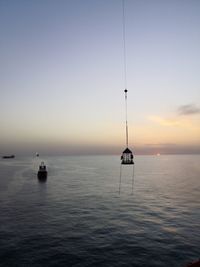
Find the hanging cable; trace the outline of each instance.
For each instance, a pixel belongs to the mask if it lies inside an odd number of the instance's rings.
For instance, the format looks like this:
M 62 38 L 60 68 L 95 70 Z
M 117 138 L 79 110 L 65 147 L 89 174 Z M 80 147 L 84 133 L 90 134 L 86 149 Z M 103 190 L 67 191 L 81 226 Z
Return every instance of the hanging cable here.
M 127 71 L 126 54 L 126 40 L 125 23 L 125 0 L 122 0 L 122 11 L 123 11 L 122 13 L 123 17 L 122 15 L 123 23 L 123 51 L 124 67 L 124 83 L 125 91 L 124 89 L 125 95 L 125 106 L 126 122 L 126 145 L 128 148 L 128 128 L 127 111 L 127 91 L 128 93 L 127 86 Z
M 121 191 L 122 173 L 122 165 L 133 165 L 132 182 L 132 193 L 133 195 L 134 185 L 134 168 L 133 155 L 132 151 L 128 148 L 128 123 L 127 96 L 127 91 L 128 93 L 127 86 L 127 71 L 126 52 L 126 41 L 125 22 L 125 0 L 122 0 L 122 13 L 123 31 L 123 55 L 124 73 L 124 84 L 125 102 L 125 117 L 126 115 L 125 122 L 126 126 L 125 124 L 126 130 L 125 128 L 126 134 L 126 149 L 122 152 L 121 161 L 120 171 L 119 184 L 119 195 Z
M 124 90 L 125 94 L 125 106 L 126 120 L 126 145 L 128 148 L 128 126 L 127 111 L 127 94 L 128 90 L 126 89 Z
M 120 196 L 121 188 L 121 183 L 122 169 L 122 165 L 120 165 L 120 173 L 119 186 L 119 194 Z
M 127 66 L 126 59 L 126 38 L 125 23 L 125 0 L 122 0 L 122 7 L 123 13 L 122 11 L 123 15 L 122 13 L 123 27 L 123 51 L 124 67 L 124 88 L 127 89 L 127 68 L 126 64 Z

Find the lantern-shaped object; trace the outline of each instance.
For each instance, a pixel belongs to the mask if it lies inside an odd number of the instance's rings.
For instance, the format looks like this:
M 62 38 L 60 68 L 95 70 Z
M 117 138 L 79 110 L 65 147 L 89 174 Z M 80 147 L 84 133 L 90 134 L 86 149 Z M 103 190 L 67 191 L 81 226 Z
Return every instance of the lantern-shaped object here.
M 131 150 L 127 147 L 122 153 L 121 160 L 121 164 L 134 164 L 133 159 L 133 154 Z

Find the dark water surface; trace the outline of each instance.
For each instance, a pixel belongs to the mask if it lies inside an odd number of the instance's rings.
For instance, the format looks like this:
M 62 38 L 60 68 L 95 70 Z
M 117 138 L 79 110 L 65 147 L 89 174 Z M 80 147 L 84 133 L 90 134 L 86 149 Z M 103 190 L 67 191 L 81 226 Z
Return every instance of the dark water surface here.
M 200 258 L 200 156 L 140 156 L 136 157 L 133 194 L 132 193 L 132 167 L 123 166 L 121 194 L 118 193 L 120 163 L 118 157 L 113 156 L 77 157 L 20 158 L 6 160 L 0 159 L 0 266 L 7 267 L 20 266 L 104 266 L 135 266 L 160 267 L 171 266 L 183 266 L 192 260 Z M 45 184 L 37 181 L 37 170 L 41 160 L 44 160 L 48 167 L 49 176 Z

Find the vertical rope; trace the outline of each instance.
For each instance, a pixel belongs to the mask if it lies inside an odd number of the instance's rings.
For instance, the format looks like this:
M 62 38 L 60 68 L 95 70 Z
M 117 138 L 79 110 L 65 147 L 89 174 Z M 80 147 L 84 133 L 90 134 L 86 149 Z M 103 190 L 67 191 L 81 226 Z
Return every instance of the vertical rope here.
M 122 17 L 123 21 L 123 51 L 124 67 L 124 87 L 126 90 L 127 86 L 127 70 L 126 55 L 126 39 L 125 24 L 125 0 L 122 0 L 122 5 L 123 15 L 123 19 Z
M 134 166 L 133 164 L 133 168 L 132 179 L 132 193 L 133 195 L 134 183 Z
M 127 86 L 127 70 L 126 53 L 126 40 L 125 23 L 125 0 L 122 0 L 123 19 L 123 51 L 124 67 L 124 83 L 125 91 L 124 89 L 125 95 L 125 101 L 126 117 L 126 145 L 128 148 L 128 129 L 127 112 L 127 91 L 128 93 Z
M 127 111 L 127 94 L 128 90 L 126 89 L 124 90 L 125 94 L 125 107 L 126 111 L 125 109 L 126 117 L 126 145 L 128 148 L 128 126 Z
M 122 165 L 120 163 L 120 174 L 119 187 L 119 194 L 120 196 L 121 188 L 121 183 L 122 169 Z

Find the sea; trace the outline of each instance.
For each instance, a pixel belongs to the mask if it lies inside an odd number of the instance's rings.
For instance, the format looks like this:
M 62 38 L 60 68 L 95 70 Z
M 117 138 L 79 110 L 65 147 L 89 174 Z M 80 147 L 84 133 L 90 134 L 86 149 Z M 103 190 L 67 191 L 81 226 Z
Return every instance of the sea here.
M 183 267 L 192 261 L 200 258 L 200 155 L 162 155 L 160 156 L 135 156 L 135 165 L 120 165 L 120 156 L 95 156 L 19 157 L 12 159 L 0 159 L 0 267 L 6 267 L 51 267 L 56 266 L 93 267 L 130 267 Z M 37 172 L 41 161 L 45 161 L 48 171 L 48 177 L 46 181 L 38 181 Z M 120 167 L 121 169 L 121 183 L 120 180 Z

